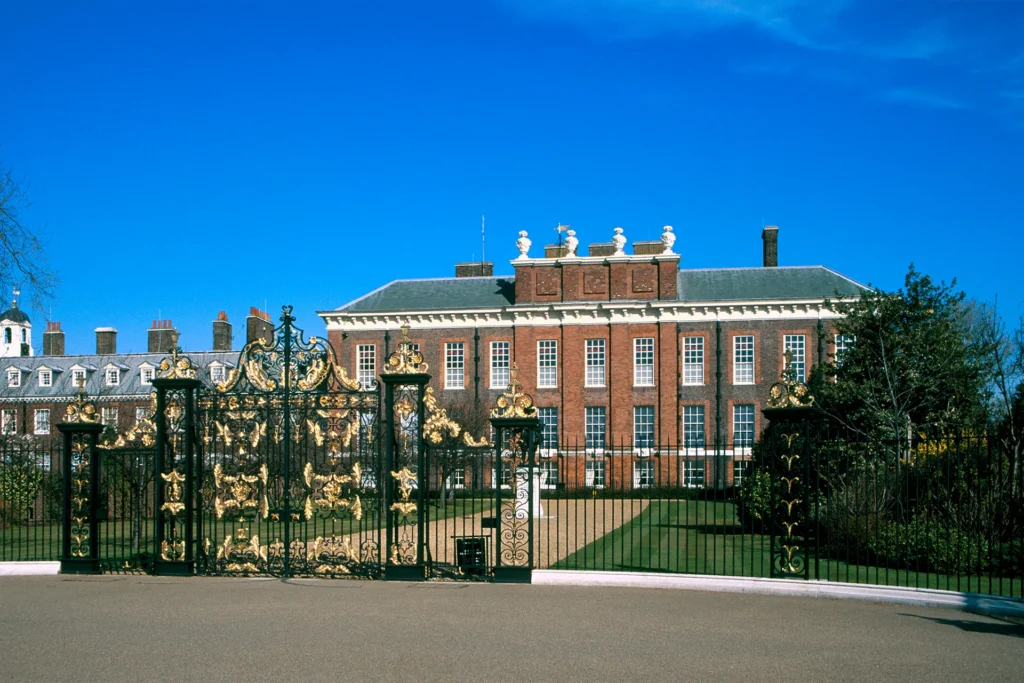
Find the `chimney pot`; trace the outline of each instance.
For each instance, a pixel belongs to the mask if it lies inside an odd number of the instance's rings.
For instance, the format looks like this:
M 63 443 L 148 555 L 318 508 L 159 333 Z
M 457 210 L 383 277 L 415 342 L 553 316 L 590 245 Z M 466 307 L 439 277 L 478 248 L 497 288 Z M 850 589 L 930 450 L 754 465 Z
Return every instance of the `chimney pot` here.
M 767 268 L 778 266 L 778 226 L 771 225 L 764 227 L 762 234 L 763 246 L 763 266 Z

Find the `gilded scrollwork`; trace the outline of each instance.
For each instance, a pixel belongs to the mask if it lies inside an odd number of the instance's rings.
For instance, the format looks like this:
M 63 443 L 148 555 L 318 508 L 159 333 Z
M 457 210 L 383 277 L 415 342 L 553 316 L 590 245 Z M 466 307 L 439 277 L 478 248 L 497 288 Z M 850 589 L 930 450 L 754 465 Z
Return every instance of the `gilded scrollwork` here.
M 774 542 L 772 569 L 776 576 L 791 576 L 803 574 L 806 570 L 806 559 L 805 540 L 802 532 L 804 519 L 804 500 L 801 496 L 802 483 L 801 478 L 793 469 L 801 462 L 801 435 L 796 431 L 789 433 L 778 433 L 773 442 L 776 447 L 775 457 L 778 461 L 775 467 L 778 484 L 778 499 L 773 516 L 776 527 L 776 536 Z
M 264 518 L 268 516 L 268 502 L 266 492 L 269 473 L 266 463 L 261 465 L 256 475 L 248 475 L 241 473 L 234 475 L 225 474 L 222 465 L 218 463 L 214 468 L 214 484 L 216 491 L 214 503 L 215 517 L 220 520 L 227 514 L 243 516 L 243 514 L 252 512 Z
M 401 329 L 402 337 L 398 345 L 398 349 L 389 355 L 382 374 L 419 374 L 426 373 L 430 367 L 424 361 L 422 353 L 418 350 L 417 345 L 410 341 L 408 334 L 410 329 L 409 325 L 403 325 Z
M 181 355 L 181 349 L 176 345 L 177 335 L 173 333 L 172 337 L 174 345 L 170 351 L 170 355 L 162 359 L 157 370 L 157 377 L 165 379 L 196 379 L 197 370 L 191 359 L 186 356 Z
M 185 545 L 184 541 L 168 541 L 166 540 L 161 543 L 161 559 L 168 561 L 183 561 L 185 558 Z
M 413 484 L 417 482 L 417 475 L 407 467 L 403 467 L 400 471 L 392 471 L 390 474 L 397 484 L 398 499 L 390 505 L 390 510 L 396 514 L 397 527 L 396 536 L 390 548 L 390 560 L 392 564 L 417 564 L 417 546 L 414 536 L 414 526 L 418 512 L 417 503 L 411 499 Z
M 771 386 L 769 394 L 768 407 L 775 408 L 809 407 L 814 404 L 815 399 L 806 384 L 798 380 L 796 373 L 793 367 L 793 358 L 792 351 L 786 351 L 784 364 L 786 369 L 782 374 L 780 381 Z
M 518 378 L 518 367 L 514 362 L 510 372 L 510 381 L 508 387 L 497 400 L 495 405 L 490 414 L 492 418 L 503 418 L 534 417 L 536 413 L 532 396 L 524 392 Z
M 349 378 L 338 362 L 332 346 L 323 339 L 315 336 L 304 339 L 302 331 L 292 324 L 291 307 L 286 305 L 283 309 L 282 319 L 287 323 L 275 329 L 273 339 L 269 341 L 261 337 L 247 344 L 240 353 L 237 366 L 228 373 L 224 381 L 216 385 L 216 390 L 223 394 L 238 388 L 240 380 L 245 379 L 252 388 L 265 393 L 275 392 L 286 386 L 292 391 L 309 392 L 326 387 L 332 378 L 343 390 L 356 391 L 360 388 L 359 383 Z
M 75 435 L 76 439 L 72 443 L 73 463 L 72 461 L 70 532 L 71 557 L 84 558 L 90 557 L 91 553 L 90 505 L 89 498 L 92 454 L 88 453 L 89 449 L 81 435 Z
M 311 520 L 315 515 L 327 518 L 339 519 L 346 514 L 356 520 L 361 520 L 363 512 L 360 495 L 356 492 L 361 485 L 362 477 L 361 467 L 358 463 L 354 464 L 350 474 L 315 474 L 312 463 L 307 463 L 303 471 L 304 482 L 308 490 L 303 507 L 303 514 L 306 520 Z
M 87 398 L 83 388 L 80 387 L 75 399 L 66 407 L 64 421 L 70 423 L 96 423 L 100 419 L 95 404 Z
M 500 511 L 501 521 L 501 530 L 499 539 L 501 560 L 502 564 L 508 566 L 526 566 L 529 562 L 529 534 L 530 484 L 527 480 L 524 467 L 529 460 L 522 431 L 516 430 L 509 435 L 507 446 L 503 451 L 500 459 L 502 470 L 509 473 L 510 498 L 502 498 Z
M 266 564 L 268 559 L 266 546 L 261 545 L 258 535 L 249 536 L 247 527 L 242 526 L 233 534 L 228 534 L 218 549 L 216 556 L 217 562 L 223 563 L 225 571 L 235 573 L 256 573 L 260 571 L 260 567 Z
M 183 489 L 182 485 L 185 481 L 185 475 L 176 470 L 160 474 L 161 479 L 165 482 L 164 487 L 164 502 L 160 510 L 168 512 L 171 516 L 175 516 L 181 513 L 185 507 L 182 497 Z

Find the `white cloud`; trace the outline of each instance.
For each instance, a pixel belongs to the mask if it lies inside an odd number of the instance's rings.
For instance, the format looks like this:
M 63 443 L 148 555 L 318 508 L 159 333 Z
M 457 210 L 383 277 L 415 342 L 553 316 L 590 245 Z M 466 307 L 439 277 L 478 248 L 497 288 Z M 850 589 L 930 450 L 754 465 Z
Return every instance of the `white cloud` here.
M 588 27 L 606 37 L 627 38 L 672 32 L 709 32 L 737 26 L 748 26 L 760 30 L 781 42 L 816 51 L 848 52 L 881 60 L 928 60 L 949 52 L 952 44 L 942 24 L 933 20 L 909 32 L 905 37 L 889 42 L 877 42 L 867 38 L 848 35 L 841 16 L 856 5 L 856 0 L 500 0 L 505 4 L 533 18 L 567 22 Z

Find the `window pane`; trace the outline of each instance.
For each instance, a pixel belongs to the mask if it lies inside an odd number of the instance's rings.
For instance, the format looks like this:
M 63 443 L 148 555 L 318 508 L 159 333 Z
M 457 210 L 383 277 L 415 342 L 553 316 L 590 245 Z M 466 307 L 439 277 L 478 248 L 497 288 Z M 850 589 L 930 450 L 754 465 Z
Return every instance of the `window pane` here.
M 605 462 L 602 460 L 586 461 L 585 472 L 585 483 L 586 487 L 601 488 L 605 487 Z
M 835 365 L 837 366 L 841 365 L 843 357 L 853 346 L 854 338 L 852 335 L 847 335 L 835 334 Z
M 558 409 L 553 407 L 546 408 L 538 408 L 538 416 L 542 423 L 542 439 L 541 448 L 546 449 L 558 449 Z
M 686 385 L 702 385 L 704 382 L 704 337 L 685 337 L 683 344 L 683 383 Z
M 634 446 L 640 448 L 649 448 L 654 446 L 654 406 L 636 406 L 634 409 Z
M 556 489 L 559 479 L 558 460 L 546 460 L 538 464 L 538 472 L 540 476 L 540 485 L 542 489 Z
M 538 379 L 537 386 L 549 388 L 557 386 L 557 341 L 553 340 L 542 340 L 538 342 Z
M 356 379 L 363 389 L 373 389 L 376 385 L 376 346 L 372 344 L 362 344 L 357 346 L 357 372 Z
M 749 461 L 743 460 L 733 460 L 733 485 L 737 487 L 741 485 L 746 474 L 749 463 Z
M 605 386 L 605 369 L 606 365 L 605 352 L 605 339 L 588 339 L 585 343 L 586 366 L 585 375 L 585 386 L 590 387 L 596 387 Z
M 702 488 L 705 482 L 704 475 L 704 461 L 683 461 L 683 485 L 690 488 Z
M 634 341 L 634 385 L 639 386 L 654 386 L 654 338 L 636 338 Z
M 734 444 L 737 446 L 748 446 L 754 443 L 754 405 L 735 405 L 733 412 L 733 420 Z
M 464 370 L 465 363 L 464 342 L 447 342 L 445 345 L 445 389 L 460 389 L 464 388 L 464 379 L 465 375 Z
M 683 445 L 686 447 L 703 447 L 705 444 L 705 406 L 701 405 L 691 405 L 687 406 L 683 406 Z
M 791 362 L 784 355 L 785 370 L 791 369 L 795 371 L 795 376 L 798 381 L 804 381 L 806 378 L 806 340 L 805 335 L 784 335 L 784 354 L 788 352 L 791 356 Z
M 503 389 L 507 388 L 510 380 L 510 341 L 498 341 L 490 343 L 490 389 Z
M 633 484 L 634 488 L 651 488 L 654 484 L 654 462 L 649 459 L 633 462 Z
M 50 434 L 50 413 L 49 409 L 37 409 L 34 414 L 35 428 L 34 430 L 36 434 Z
M 754 374 L 754 335 L 741 335 L 733 338 L 734 346 L 734 384 L 753 384 L 755 379 Z
M 585 407 L 585 448 L 602 449 L 605 447 L 605 409 L 602 405 L 601 407 Z

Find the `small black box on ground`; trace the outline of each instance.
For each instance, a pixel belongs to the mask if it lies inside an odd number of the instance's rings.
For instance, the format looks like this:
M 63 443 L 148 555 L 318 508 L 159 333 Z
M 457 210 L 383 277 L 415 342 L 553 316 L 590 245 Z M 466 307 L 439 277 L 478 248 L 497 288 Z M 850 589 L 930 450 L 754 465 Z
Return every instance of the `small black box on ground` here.
M 455 539 L 456 549 L 456 564 L 464 574 L 482 574 L 486 571 L 487 543 L 487 537 L 482 536 L 464 537 Z

